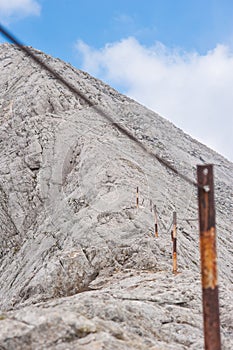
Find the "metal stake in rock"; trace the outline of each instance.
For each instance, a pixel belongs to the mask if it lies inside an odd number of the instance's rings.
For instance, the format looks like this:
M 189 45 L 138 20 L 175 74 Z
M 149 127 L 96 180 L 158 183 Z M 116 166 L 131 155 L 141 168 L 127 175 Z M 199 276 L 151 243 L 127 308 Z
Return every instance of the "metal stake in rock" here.
M 158 218 L 157 213 L 156 206 L 154 206 L 154 210 L 155 220 L 155 237 L 158 237 Z
M 200 242 L 201 264 L 202 288 L 203 313 L 204 323 L 204 328 L 205 350 L 221 350 L 220 330 L 219 309 L 218 291 L 217 268 L 216 238 L 215 217 L 214 189 L 213 180 L 213 165 L 203 165 L 197 166 L 198 188 L 199 220 Z
M 136 206 L 138 209 L 139 205 L 139 187 L 137 187 L 136 194 Z
M 172 233 L 173 249 L 173 273 L 177 273 L 177 216 L 176 212 L 173 212 L 173 229 Z

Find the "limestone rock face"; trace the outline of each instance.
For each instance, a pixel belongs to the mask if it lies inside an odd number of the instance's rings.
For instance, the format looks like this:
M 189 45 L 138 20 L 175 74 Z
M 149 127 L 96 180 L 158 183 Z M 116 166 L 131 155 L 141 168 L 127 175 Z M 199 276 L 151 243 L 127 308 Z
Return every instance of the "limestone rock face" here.
M 196 188 L 179 177 L 148 156 L 78 97 L 74 95 L 12 45 L 4 44 L 0 47 L 0 296 L 0 349 L 91 349 L 175 349 L 203 349 L 203 342 L 197 198 Z M 218 245 L 218 262 L 221 316 L 222 347 L 229 350 L 233 348 L 232 268 L 233 264 L 232 244 L 233 210 L 233 164 L 218 154 L 194 140 L 163 118 L 84 72 L 80 71 L 61 61 L 34 50 L 34 52 L 118 122 L 133 132 L 139 140 L 191 179 L 196 179 L 196 164 L 215 163 L 215 187 Z M 173 210 L 177 212 L 178 222 L 178 260 L 179 274 L 172 275 L 171 242 L 171 226 Z M 151 200 L 158 210 L 159 238 L 154 237 L 154 219 L 150 205 Z M 136 207 L 136 190 L 139 186 L 139 208 Z

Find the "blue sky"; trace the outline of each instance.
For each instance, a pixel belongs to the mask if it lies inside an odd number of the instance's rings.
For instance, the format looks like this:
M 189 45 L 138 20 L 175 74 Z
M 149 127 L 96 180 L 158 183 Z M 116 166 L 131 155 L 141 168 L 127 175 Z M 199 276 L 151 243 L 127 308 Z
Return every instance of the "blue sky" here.
M 233 4 L 231 0 L 127 0 L 94 0 L 90 1 L 80 0 L 39 0 L 34 2 L 39 4 L 41 8 L 39 15 L 25 15 L 17 9 L 11 16 L 5 16 L 5 21 L 9 24 L 9 28 L 26 42 L 53 55 L 72 60 L 72 63 L 77 64 L 72 51 L 75 41 L 81 39 L 97 49 L 108 43 L 119 40 L 126 37 L 133 36 L 145 45 L 151 45 L 157 40 L 169 47 L 179 47 L 188 51 L 196 50 L 200 53 L 204 53 L 208 50 L 213 49 L 217 43 L 233 43 Z M 1 2 L 14 3 L 23 3 L 22 8 L 27 1 L 19 0 L 0 0 L 0 19 L 4 18 L 1 14 Z
M 0 21 L 4 24 L 24 42 L 56 57 L 63 59 L 101 79 L 159 113 L 196 138 L 233 160 L 233 141 L 231 141 L 233 130 L 233 12 L 233 2 L 229 0 L 114 0 L 84 1 L 80 0 L 0 0 Z

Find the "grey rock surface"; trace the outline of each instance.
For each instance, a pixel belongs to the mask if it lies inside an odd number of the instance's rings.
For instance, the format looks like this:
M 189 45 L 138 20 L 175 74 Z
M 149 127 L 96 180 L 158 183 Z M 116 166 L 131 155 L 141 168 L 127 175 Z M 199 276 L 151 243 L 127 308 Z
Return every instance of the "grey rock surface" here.
M 202 313 L 199 252 L 197 198 L 196 188 L 185 181 L 142 152 L 138 146 L 124 136 L 83 101 L 75 96 L 11 44 L 2 44 L 0 48 L 0 283 L 0 349 L 151 349 L 203 349 Z M 196 164 L 215 163 L 215 188 L 218 242 L 218 255 L 222 348 L 231 350 L 233 346 L 232 268 L 233 264 L 232 234 L 233 220 L 233 164 L 220 155 L 196 141 L 163 118 L 84 72 L 78 70 L 59 60 L 35 50 L 33 51 L 117 121 L 129 129 L 149 148 L 190 178 L 196 179 Z M 173 210 L 178 214 L 178 275 L 172 275 L 171 243 L 170 228 Z M 149 207 L 151 199 L 158 209 L 159 237 L 154 237 L 154 218 Z M 139 208 L 136 208 L 136 190 L 139 186 Z

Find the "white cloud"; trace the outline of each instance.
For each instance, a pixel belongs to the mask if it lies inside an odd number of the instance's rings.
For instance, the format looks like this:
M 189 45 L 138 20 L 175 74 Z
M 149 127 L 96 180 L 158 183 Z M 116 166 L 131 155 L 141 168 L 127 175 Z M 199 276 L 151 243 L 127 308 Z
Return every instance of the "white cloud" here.
M 133 98 L 159 113 L 193 136 L 229 158 L 233 161 L 233 54 L 227 46 L 221 45 L 203 55 L 193 52 L 186 52 L 176 49 L 170 49 L 159 43 L 151 47 L 142 46 L 135 38 L 130 37 L 119 42 L 108 44 L 102 49 L 97 50 L 90 47 L 82 41 L 78 41 L 76 47 L 83 60 L 83 69 L 111 84 Z
M 41 10 L 41 8 L 39 4 L 36 0 L 0 0 L 0 19 L 4 20 L 8 20 L 12 18 L 18 18 L 25 17 L 31 15 L 39 15 Z

